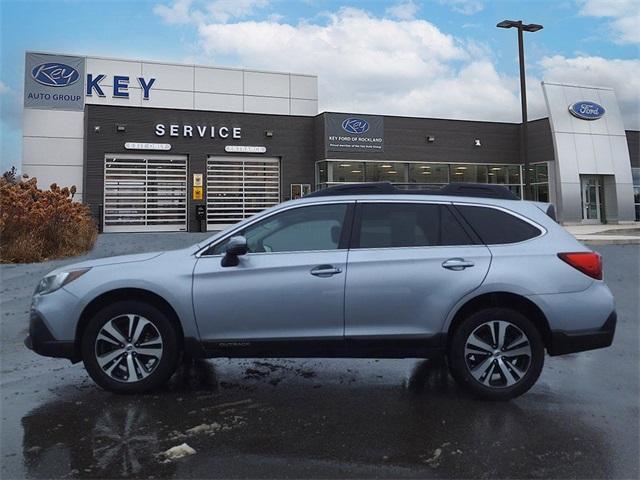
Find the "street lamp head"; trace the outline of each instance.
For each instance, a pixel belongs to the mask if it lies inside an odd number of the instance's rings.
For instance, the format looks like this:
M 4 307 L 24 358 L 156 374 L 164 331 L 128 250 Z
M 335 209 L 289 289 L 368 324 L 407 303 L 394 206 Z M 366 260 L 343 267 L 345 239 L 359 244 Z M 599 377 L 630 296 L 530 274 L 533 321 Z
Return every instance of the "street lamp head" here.
M 523 30 L 530 32 L 536 32 L 544 28 L 543 27 L 543 26 L 539 24 L 529 24 L 523 26 Z
M 508 20 L 504 20 L 500 22 L 496 25 L 496 26 L 500 28 L 508 28 L 517 27 L 519 22 L 518 21 Z
M 535 32 L 540 30 L 544 27 L 539 24 L 533 24 L 523 25 L 522 21 L 506 20 L 502 20 L 504 21 L 499 22 L 496 26 L 500 28 L 513 28 L 513 27 L 521 29 L 525 31 L 531 32 Z

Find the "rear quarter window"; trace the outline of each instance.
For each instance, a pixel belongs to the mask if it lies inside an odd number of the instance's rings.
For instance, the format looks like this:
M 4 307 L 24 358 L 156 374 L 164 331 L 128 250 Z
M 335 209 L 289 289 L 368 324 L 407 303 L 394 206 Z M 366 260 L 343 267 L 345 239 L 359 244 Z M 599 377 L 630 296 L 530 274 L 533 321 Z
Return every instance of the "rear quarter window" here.
M 538 236 L 542 233 L 539 228 L 513 215 L 498 209 L 476 206 L 456 205 L 457 209 L 485 244 L 508 244 L 521 242 Z

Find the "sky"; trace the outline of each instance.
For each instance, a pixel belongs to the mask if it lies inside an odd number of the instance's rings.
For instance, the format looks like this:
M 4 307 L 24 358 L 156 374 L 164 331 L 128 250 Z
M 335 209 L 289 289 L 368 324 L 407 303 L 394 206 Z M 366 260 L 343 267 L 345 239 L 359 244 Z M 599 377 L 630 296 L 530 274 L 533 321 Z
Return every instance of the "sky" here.
M 520 115 L 517 39 L 516 30 L 497 29 L 496 23 L 507 18 L 545 25 L 542 31 L 525 34 L 528 103 L 531 119 L 547 116 L 540 84 L 542 80 L 611 87 L 615 90 L 627 129 L 640 129 L 640 0 L 415 0 L 383 1 L 287 0 L 76 0 L 34 1 L 0 0 L 0 162 L 2 170 L 20 164 L 21 152 L 24 54 L 26 50 L 237 67 L 319 75 L 319 110 L 396 115 L 518 122 Z

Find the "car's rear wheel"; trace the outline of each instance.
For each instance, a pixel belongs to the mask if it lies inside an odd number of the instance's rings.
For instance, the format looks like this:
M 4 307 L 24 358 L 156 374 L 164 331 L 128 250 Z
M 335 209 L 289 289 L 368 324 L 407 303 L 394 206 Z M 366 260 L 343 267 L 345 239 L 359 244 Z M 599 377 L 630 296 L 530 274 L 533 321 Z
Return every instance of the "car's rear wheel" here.
M 178 337 L 171 322 L 165 313 L 150 304 L 134 301 L 121 301 L 108 306 L 98 312 L 89 322 L 84 332 L 81 342 L 82 355 L 85 367 L 89 374 L 96 383 L 105 389 L 119 393 L 142 393 L 158 387 L 165 383 L 175 371 L 179 355 Z
M 523 314 L 507 308 L 490 308 L 476 312 L 462 321 L 453 333 L 448 354 L 451 373 L 456 381 L 474 394 L 486 399 L 497 400 L 505 400 L 521 395 L 530 389 L 539 377 L 544 363 L 544 345 L 540 334 L 534 324 Z

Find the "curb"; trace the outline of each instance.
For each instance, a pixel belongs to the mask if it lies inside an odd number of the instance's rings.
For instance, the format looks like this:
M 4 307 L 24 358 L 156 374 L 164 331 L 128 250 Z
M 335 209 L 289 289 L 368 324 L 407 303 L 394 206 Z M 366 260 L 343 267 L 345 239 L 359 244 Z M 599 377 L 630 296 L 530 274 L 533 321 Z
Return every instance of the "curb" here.
M 620 239 L 596 239 L 580 238 L 576 237 L 577 240 L 585 244 L 592 245 L 640 245 L 640 238 Z

